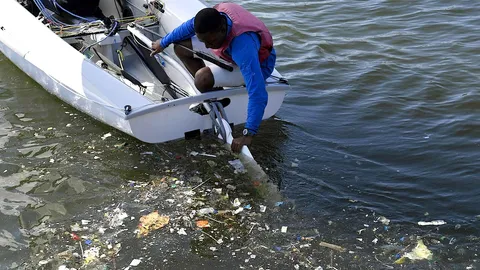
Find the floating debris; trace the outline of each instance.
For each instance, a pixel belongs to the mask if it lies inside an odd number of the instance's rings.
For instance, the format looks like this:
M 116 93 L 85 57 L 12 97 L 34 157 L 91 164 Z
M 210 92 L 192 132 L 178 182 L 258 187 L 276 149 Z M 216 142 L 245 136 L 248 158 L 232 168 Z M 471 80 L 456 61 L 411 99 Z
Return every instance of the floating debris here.
M 126 145 L 128 144 L 124 142 L 123 143 L 115 144 L 114 147 L 117 148 L 122 148 Z
M 100 251 L 98 247 L 92 247 L 86 250 L 85 251 L 83 257 L 85 258 L 85 262 L 84 263 L 88 265 L 88 264 L 96 262 L 99 259 L 100 255 Z
M 138 225 L 139 231 L 137 237 L 147 236 L 151 231 L 157 230 L 163 227 L 167 224 L 169 223 L 170 218 L 167 216 L 160 216 L 157 210 L 153 212 L 140 218 L 140 224 Z
M 418 225 L 423 226 L 438 226 L 448 224 L 445 221 L 441 220 L 434 220 L 432 221 L 427 222 L 423 221 L 419 221 L 418 224 Z
M 246 174 L 235 174 L 227 161 L 235 158 L 217 158 L 214 170 L 208 165 L 207 160 L 213 157 L 201 158 L 199 152 L 207 151 L 223 157 L 225 152 L 204 148 L 195 155 L 190 149 L 171 151 L 167 154 L 143 156 L 141 161 L 154 160 L 158 170 L 143 173 L 144 168 L 127 175 L 110 197 L 86 204 L 74 214 L 74 225 L 51 219 L 47 223 L 52 233 L 30 238 L 35 249 L 31 256 L 32 269 L 49 269 L 63 264 L 65 269 L 152 269 L 158 264 L 167 269 L 184 268 L 191 258 L 199 265 L 213 258 L 218 258 L 219 268 L 260 269 L 323 269 L 319 264 L 325 264 L 325 269 L 348 269 L 352 262 L 366 269 L 393 269 L 382 261 L 394 262 L 404 255 L 405 259 L 416 258 L 407 253 L 416 243 L 415 235 L 421 235 L 435 252 L 445 246 L 460 255 L 463 239 L 457 235 L 458 241 L 442 231 L 443 236 L 437 236 L 438 231 L 425 237 L 426 230 L 414 224 L 413 229 L 406 231 L 400 223 L 389 226 L 392 222 L 387 218 L 368 212 L 355 213 L 356 207 L 346 207 L 343 211 L 350 211 L 348 218 L 330 216 L 312 221 L 295 216 L 295 203 L 288 201 L 279 192 L 270 197 L 257 192 L 267 184 Z M 88 149 L 90 154 L 108 153 L 97 145 Z M 139 152 L 164 149 L 142 146 L 142 150 L 125 156 L 138 156 Z M 351 249 L 321 241 L 329 238 L 341 243 Z M 128 152 L 130 148 L 113 150 L 117 152 Z M 38 266 L 39 260 L 50 265 Z M 183 171 L 183 166 L 190 166 L 187 171 Z M 63 160 L 59 158 L 57 164 L 62 164 Z M 439 261 L 447 260 L 439 255 Z
M 89 220 L 81 220 L 82 225 L 87 225 L 91 222 Z
M 390 219 L 387 218 L 383 216 L 380 216 L 378 219 L 378 221 L 385 225 L 389 225 L 390 223 Z
M 42 260 L 40 261 L 39 261 L 38 265 L 43 266 L 41 265 L 45 265 L 51 262 L 49 261 L 51 260 Z
M 202 156 L 217 158 L 216 157 L 216 155 L 209 154 L 203 153 L 198 154 Z
M 213 168 L 217 166 L 217 163 L 211 160 L 208 160 L 207 163 L 211 168 Z
M 203 208 L 197 211 L 198 215 L 205 215 L 212 214 L 216 213 L 216 210 L 215 209 L 211 207 L 206 207 L 208 208 Z
M 209 220 L 197 220 L 196 223 L 197 227 L 202 228 L 210 227 L 210 225 L 208 221 Z
M 434 257 L 433 256 L 432 252 L 425 246 L 422 239 L 419 239 L 416 246 L 415 247 L 411 252 L 405 254 L 399 259 L 395 261 L 395 264 L 401 264 L 405 262 L 407 258 L 413 261 L 418 260 L 423 260 L 425 259 L 430 260 Z
M 80 236 L 76 235 L 78 234 L 72 233 L 70 235 L 72 239 L 72 240 L 77 241 L 81 239 Z
M 241 204 L 240 200 L 237 198 L 235 198 L 233 204 L 234 207 L 239 207 Z
M 107 133 L 105 134 L 100 138 L 103 140 L 107 139 L 107 138 L 112 136 L 111 133 Z
M 323 241 L 319 243 L 319 245 L 325 247 L 341 252 L 345 252 L 346 250 L 346 249 L 340 246 L 332 244 L 325 242 L 324 243 Z
M 82 229 L 78 223 L 76 223 L 70 226 L 72 232 L 75 232 L 82 231 Z
M 129 266 L 138 266 L 141 262 L 141 260 L 139 259 L 133 259 Z
M 236 215 L 243 211 L 245 209 L 241 207 L 233 211 L 233 214 Z
M 117 208 L 115 208 L 113 212 L 114 213 L 105 214 L 106 217 L 110 220 L 109 225 L 110 228 L 118 227 L 122 225 L 123 225 L 123 220 L 128 217 L 128 215 L 124 210 Z

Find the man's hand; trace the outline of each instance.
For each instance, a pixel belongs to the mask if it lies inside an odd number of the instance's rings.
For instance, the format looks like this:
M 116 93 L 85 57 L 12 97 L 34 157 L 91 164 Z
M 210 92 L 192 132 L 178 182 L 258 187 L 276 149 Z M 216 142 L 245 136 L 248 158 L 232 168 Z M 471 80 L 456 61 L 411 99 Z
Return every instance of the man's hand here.
M 152 50 L 153 50 L 150 55 L 150 56 L 154 56 L 156 54 L 160 53 L 165 49 L 161 46 L 160 41 L 161 43 L 161 39 L 158 40 L 152 43 Z
M 247 146 L 251 144 L 253 137 L 251 136 L 240 136 L 242 137 L 234 138 L 231 145 L 231 150 L 236 153 L 239 153 L 244 145 L 248 145 Z

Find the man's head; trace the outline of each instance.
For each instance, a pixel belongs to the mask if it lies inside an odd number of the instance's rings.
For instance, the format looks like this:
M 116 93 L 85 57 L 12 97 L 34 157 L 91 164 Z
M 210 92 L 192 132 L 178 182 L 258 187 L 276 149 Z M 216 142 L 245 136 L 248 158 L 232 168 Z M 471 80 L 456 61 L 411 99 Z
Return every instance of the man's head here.
M 194 26 L 195 32 L 199 40 L 205 43 L 206 47 L 216 49 L 220 48 L 224 41 L 226 37 L 226 32 L 227 30 L 225 18 L 214 8 L 204 8 L 196 14 L 194 21 Z

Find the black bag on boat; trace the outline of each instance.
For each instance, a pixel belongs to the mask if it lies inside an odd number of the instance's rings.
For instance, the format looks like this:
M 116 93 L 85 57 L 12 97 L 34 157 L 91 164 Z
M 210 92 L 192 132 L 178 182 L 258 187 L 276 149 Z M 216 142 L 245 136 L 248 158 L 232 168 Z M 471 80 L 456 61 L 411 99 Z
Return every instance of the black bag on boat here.
M 51 2 L 56 9 L 57 12 L 62 15 L 67 14 L 73 14 L 84 17 L 94 17 L 101 18 L 105 17 L 99 7 L 100 0 L 47 0 Z
M 39 8 L 37 4 L 39 4 L 47 9 L 48 9 L 61 17 L 69 19 L 80 19 L 77 17 L 90 18 L 94 17 L 103 20 L 107 19 L 99 7 L 100 0 L 17 0 L 18 4 L 19 3 L 34 15 L 37 16 L 40 12 Z
M 17 2 L 30 12 L 32 14 L 36 16 L 39 14 L 39 10 L 35 3 L 34 4 L 33 0 L 17 0 Z

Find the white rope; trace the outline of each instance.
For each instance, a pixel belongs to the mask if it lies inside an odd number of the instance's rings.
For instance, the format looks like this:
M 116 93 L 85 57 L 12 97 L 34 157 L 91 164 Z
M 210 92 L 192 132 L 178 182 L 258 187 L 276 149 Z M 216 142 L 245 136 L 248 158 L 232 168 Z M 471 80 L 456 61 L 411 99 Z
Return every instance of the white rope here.
M 132 35 L 134 39 L 135 43 L 137 43 L 137 44 L 151 52 L 153 51 L 152 49 L 147 47 L 140 42 L 136 39 L 135 35 Z

